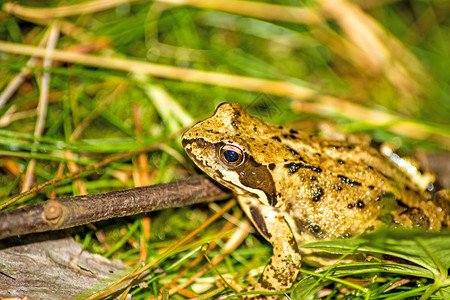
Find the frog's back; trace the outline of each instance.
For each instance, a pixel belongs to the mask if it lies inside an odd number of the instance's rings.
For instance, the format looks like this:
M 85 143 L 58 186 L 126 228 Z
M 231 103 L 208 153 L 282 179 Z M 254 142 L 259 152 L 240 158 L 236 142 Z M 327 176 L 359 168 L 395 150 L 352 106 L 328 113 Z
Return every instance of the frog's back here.
M 288 147 L 293 155 L 287 155 L 288 161 L 279 164 L 274 169 L 275 177 L 280 178 L 278 190 L 285 190 L 278 197 L 284 197 L 281 209 L 291 216 L 300 241 L 349 237 L 387 225 L 411 227 L 417 226 L 430 230 L 439 230 L 450 226 L 450 204 L 448 193 L 444 190 L 433 194 L 423 191 L 401 170 L 388 159 L 380 154 L 378 150 L 366 144 L 354 144 L 344 141 L 305 136 L 292 133 L 288 135 L 282 133 L 277 140 L 283 147 Z

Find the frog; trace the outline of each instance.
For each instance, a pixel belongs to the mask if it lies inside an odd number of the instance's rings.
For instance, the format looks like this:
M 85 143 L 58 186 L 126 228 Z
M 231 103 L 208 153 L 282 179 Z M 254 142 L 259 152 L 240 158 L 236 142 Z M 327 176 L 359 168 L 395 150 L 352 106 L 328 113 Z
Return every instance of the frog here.
M 315 241 L 348 238 L 371 232 L 387 226 L 420 227 L 427 230 L 438 231 L 450 226 L 450 202 L 447 196 L 433 197 L 433 193 L 423 189 L 421 184 L 412 180 L 410 175 L 395 164 L 369 143 L 323 137 L 304 133 L 298 130 L 268 123 L 245 112 L 239 103 L 225 102 L 218 105 L 213 116 L 192 126 L 182 135 L 182 144 L 187 154 L 196 165 L 214 180 L 233 191 L 242 209 L 262 236 L 273 245 L 273 253 L 253 290 L 264 291 L 284 291 L 291 288 L 297 277 L 302 261 L 323 264 L 319 255 L 309 250 L 300 248 L 302 244 Z

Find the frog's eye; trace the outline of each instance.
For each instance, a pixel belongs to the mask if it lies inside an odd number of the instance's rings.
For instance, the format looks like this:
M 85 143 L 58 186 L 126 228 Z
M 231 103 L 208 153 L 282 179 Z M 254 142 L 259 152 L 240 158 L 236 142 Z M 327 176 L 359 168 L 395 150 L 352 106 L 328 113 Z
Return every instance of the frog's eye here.
M 225 145 L 220 148 L 219 156 L 222 162 L 228 166 L 232 167 L 236 167 L 240 165 L 244 160 L 244 154 L 243 150 L 236 146 L 232 145 Z

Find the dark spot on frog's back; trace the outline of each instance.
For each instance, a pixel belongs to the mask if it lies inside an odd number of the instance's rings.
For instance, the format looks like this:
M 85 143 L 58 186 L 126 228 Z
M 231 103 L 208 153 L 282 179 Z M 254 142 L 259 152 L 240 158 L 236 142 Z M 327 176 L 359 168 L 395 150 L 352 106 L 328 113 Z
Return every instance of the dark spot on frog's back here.
M 336 145 L 330 144 L 327 146 L 335 150 L 352 150 L 356 147 L 353 145 Z
M 299 156 L 299 153 L 290 147 L 288 146 L 286 146 L 287 150 L 293 154 L 293 155 L 298 156 Z M 303 161 L 302 158 L 301 160 Z
M 239 177 L 239 181 L 244 185 L 251 188 L 261 190 L 264 192 L 267 198 L 269 205 L 276 206 L 277 202 L 277 199 L 275 183 L 270 172 L 267 167 L 258 163 L 250 156 L 245 164 L 238 171 Z
M 349 178 L 342 175 L 339 175 L 337 176 L 343 183 L 348 184 L 352 186 L 361 186 L 361 183 L 350 179 Z
M 300 218 L 296 217 L 294 217 L 294 221 L 297 229 L 300 234 L 308 232 L 312 234 L 315 238 L 319 239 L 324 237 L 326 236 L 326 232 L 322 230 L 322 229 L 319 224 L 310 223 L 306 222 Z
M 294 135 L 292 134 L 291 134 L 283 134 L 282 137 L 286 139 L 289 139 L 294 140 L 298 138 Z
M 270 163 L 268 166 L 270 170 L 274 170 L 274 169 L 276 165 L 274 163 Z
M 312 166 L 301 163 L 288 163 L 290 164 L 285 164 L 284 167 L 288 169 L 289 175 L 291 175 L 297 172 L 300 168 L 304 168 L 309 169 L 317 173 L 321 173 L 322 171 L 322 169 L 320 167 Z
M 320 226 L 316 224 L 315 224 L 311 226 L 310 229 L 312 233 L 317 234 L 321 233 L 321 231 L 322 231 Z
M 276 141 L 281 142 L 281 139 L 279 137 L 275 136 L 274 136 L 270 138 Z
M 258 228 L 261 233 L 266 239 L 270 239 L 271 236 L 267 229 L 266 224 L 262 215 L 260 211 L 257 207 L 252 206 L 251 208 L 250 206 L 250 213 L 254 222 Z
M 312 200 L 316 202 L 319 201 L 324 194 L 324 192 L 322 188 L 319 188 L 314 192 Z

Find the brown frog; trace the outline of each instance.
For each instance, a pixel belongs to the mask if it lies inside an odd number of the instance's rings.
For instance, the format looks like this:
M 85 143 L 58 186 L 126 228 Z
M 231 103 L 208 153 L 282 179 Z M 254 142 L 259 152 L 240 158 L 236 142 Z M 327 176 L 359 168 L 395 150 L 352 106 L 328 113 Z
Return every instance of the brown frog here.
M 289 289 L 295 280 L 302 260 L 310 256 L 314 262 L 314 254 L 298 248 L 303 242 L 352 237 L 366 232 L 370 232 L 388 224 L 407 227 L 419 226 L 434 231 L 450 226 L 450 206 L 447 197 L 432 197 L 431 193 L 424 191 L 402 170 L 367 143 L 358 144 L 346 141 L 307 135 L 292 129 L 267 123 L 244 112 L 239 103 L 223 103 L 218 106 L 213 116 L 195 125 L 184 133 L 182 140 L 183 146 L 191 159 L 208 175 L 234 192 L 242 208 L 258 230 L 273 245 L 273 254 L 259 281 L 256 290 L 277 291 Z

